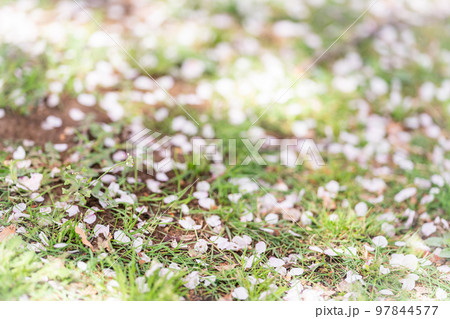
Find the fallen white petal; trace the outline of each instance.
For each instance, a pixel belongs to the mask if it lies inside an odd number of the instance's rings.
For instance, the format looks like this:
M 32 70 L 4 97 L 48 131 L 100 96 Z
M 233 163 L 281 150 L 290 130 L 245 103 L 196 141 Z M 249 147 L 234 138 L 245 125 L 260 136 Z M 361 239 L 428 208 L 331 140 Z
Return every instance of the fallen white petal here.
M 375 246 L 383 248 L 387 246 L 388 242 L 386 238 L 383 236 L 377 236 L 372 239 L 372 243 L 373 242 Z
M 249 297 L 247 289 L 243 287 L 239 287 L 235 289 L 234 290 L 231 295 L 232 295 L 233 298 L 240 300 L 245 300 Z

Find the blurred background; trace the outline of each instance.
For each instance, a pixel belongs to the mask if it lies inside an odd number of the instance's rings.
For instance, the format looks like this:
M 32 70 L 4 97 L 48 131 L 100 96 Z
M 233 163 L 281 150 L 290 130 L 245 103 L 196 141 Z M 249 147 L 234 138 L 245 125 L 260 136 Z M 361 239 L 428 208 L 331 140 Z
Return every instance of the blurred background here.
M 358 112 L 363 117 L 372 112 L 400 119 L 417 110 L 426 109 L 443 124 L 447 124 L 450 84 L 448 79 L 450 56 L 449 24 L 450 4 L 444 0 L 388 1 L 334 0 L 271 1 L 267 0 L 173 1 L 35 1 L 31 0 L 11 1 L 2 0 L 0 10 L 0 105 L 2 113 L 31 114 L 40 104 L 50 108 L 62 108 L 66 98 L 76 99 L 83 106 L 100 106 L 112 122 L 144 113 L 163 116 L 167 111 L 174 116 L 180 114 L 192 121 L 175 103 L 185 105 L 198 122 L 201 114 L 207 114 L 235 125 L 257 121 L 268 129 L 286 134 L 292 133 L 291 121 L 305 118 L 314 118 L 298 126 L 299 134 L 312 130 L 316 134 L 325 134 L 327 126 L 336 131 L 350 128 L 349 118 Z M 338 38 L 332 47 L 312 66 L 313 62 Z M 159 87 L 147 76 L 147 72 L 159 82 Z
M 404 149 L 396 158 L 406 159 L 410 150 L 401 143 L 416 141 L 430 153 L 449 124 L 450 100 L 450 49 L 449 2 L 441 0 L 389 1 L 333 0 L 271 1 L 267 0 L 173 1 L 59 1 L 3 1 L 0 8 L 0 133 L 3 140 L 29 140 L 43 145 L 47 142 L 67 142 L 74 133 L 73 127 L 83 130 L 84 123 L 118 123 L 120 133 L 126 125 L 132 133 L 148 127 L 170 135 L 178 133 L 188 136 L 219 137 L 260 137 L 264 136 L 314 138 L 329 158 L 341 153 L 343 159 L 366 164 L 373 155 L 384 164 L 392 143 Z M 402 126 L 412 133 L 402 134 Z M 386 140 L 389 133 L 400 134 Z

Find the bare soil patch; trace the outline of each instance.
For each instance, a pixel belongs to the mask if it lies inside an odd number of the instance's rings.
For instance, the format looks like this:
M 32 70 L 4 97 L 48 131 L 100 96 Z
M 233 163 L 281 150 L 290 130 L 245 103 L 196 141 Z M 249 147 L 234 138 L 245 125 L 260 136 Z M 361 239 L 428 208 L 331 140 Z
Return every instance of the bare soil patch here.
M 36 145 L 43 146 L 46 142 L 59 143 L 67 143 L 70 147 L 75 143 L 74 136 L 70 134 L 71 129 L 79 127 L 93 114 L 94 121 L 108 123 L 110 121 L 106 114 L 100 109 L 96 107 L 86 107 L 79 104 L 76 100 L 67 99 L 62 102 L 60 106 L 54 108 L 50 108 L 46 106 L 40 106 L 33 110 L 31 114 L 27 115 L 21 115 L 10 110 L 6 110 L 6 114 L 0 121 L 0 148 L 5 147 L 9 142 L 16 141 L 22 142 L 25 139 L 33 141 Z M 42 123 L 51 115 L 59 118 L 63 121 L 61 127 L 54 128 L 50 130 L 43 130 Z M 70 117 L 69 113 L 72 108 L 77 108 L 86 114 L 86 118 L 81 121 L 75 121 Z

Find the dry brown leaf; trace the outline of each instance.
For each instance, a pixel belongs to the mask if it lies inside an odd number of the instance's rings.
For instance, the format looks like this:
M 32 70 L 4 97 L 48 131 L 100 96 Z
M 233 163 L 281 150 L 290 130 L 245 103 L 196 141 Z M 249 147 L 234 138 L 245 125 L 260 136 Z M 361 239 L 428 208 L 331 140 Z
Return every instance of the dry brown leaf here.
M 102 249 L 103 248 L 109 251 L 111 251 L 110 239 L 111 241 L 112 236 L 109 234 L 107 239 L 104 239 L 100 236 L 99 235 L 97 243 L 98 249 Z
M 325 207 L 326 208 L 330 210 L 335 210 L 337 206 L 335 202 L 329 197 L 327 196 L 323 198 L 323 204 Z
M 233 300 L 231 294 L 232 293 L 225 295 L 220 298 L 219 301 L 231 301 Z
M 215 269 L 219 271 L 227 271 L 235 268 L 236 266 L 236 264 L 233 264 L 223 263 L 218 266 L 214 266 Z
M 178 239 L 185 242 L 187 241 L 191 241 L 195 239 L 196 237 L 196 236 L 192 234 L 193 235 L 183 235 Z
M 14 235 L 16 231 L 16 227 L 13 225 L 11 225 L 3 229 L 0 233 L 0 242 L 5 241 L 9 239 L 14 236 Z
M 193 257 L 197 257 L 201 255 L 202 254 L 194 249 L 189 249 L 188 252 L 189 256 L 195 258 Z
M 84 230 L 77 226 L 75 226 L 75 231 L 80 237 L 82 241 L 82 243 L 88 247 L 94 252 L 94 248 L 90 242 L 88 241 Z
M 98 294 L 98 292 L 93 286 L 89 285 L 89 286 L 85 288 L 80 291 L 82 295 L 90 296 L 94 296 L 94 295 Z

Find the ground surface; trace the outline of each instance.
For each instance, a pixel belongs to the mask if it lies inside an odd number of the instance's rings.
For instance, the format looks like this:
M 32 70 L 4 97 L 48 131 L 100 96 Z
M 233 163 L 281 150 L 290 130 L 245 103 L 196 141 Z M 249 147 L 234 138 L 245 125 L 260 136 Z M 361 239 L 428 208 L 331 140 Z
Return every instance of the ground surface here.
M 115 299 L 138 300 L 449 300 L 450 287 L 450 81 L 450 10 L 447 1 L 207 1 L 65 1 L 3 1 L 0 7 L 0 247 L 0 300 L 96 300 Z M 248 138 L 254 144 L 263 138 L 311 138 L 317 146 L 326 165 L 318 166 L 307 156 L 303 165 L 293 162 L 301 150 L 294 147 L 284 152 L 264 144 L 259 151 L 266 164 L 245 160 L 250 155 L 241 138 Z M 166 163 L 159 172 L 147 170 L 152 162 L 143 163 L 136 146 L 126 141 L 146 128 L 170 139 L 154 153 L 154 162 Z M 192 156 L 194 138 L 210 143 L 212 139 L 223 139 L 223 162 L 202 158 L 198 164 Z M 227 160 L 233 149 L 229 141 L 236 138 L 236 165 Z

